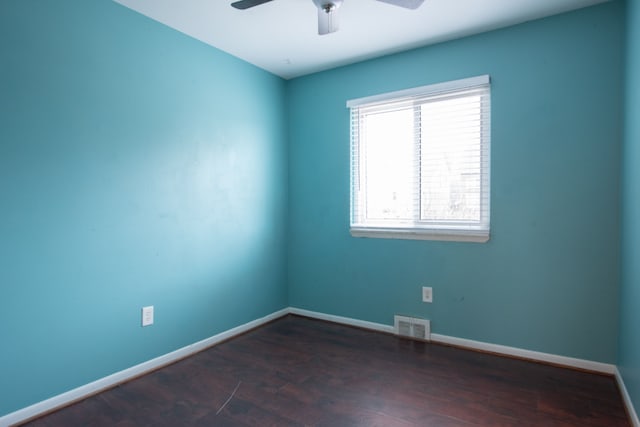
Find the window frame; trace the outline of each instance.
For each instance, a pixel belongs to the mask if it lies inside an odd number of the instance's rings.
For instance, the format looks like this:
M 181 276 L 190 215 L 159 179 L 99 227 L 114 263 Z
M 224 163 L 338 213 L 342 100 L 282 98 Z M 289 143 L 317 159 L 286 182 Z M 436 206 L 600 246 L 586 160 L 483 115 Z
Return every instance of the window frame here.
M 436 240 L 466 242 L 487 242 L 490 237 L 490 187 L 491 157 L 490 153 L 491 139 L 491 80 L 489 74 L 475 77 L 450 81 L 346 101 L 351 114 L 350 139 L 350 173 L 351 177 L 350 194 L 350 234 L 354 237 L 365 237 L 422 240 Z M 447 94 L 454 94 L 475 89 L 485 87 L 486 93 L 482 94 L 481 129 L 480 164 L 481 168 L 480 185 L 480 219 L 477 225 L 464 224 L 455 226 L 453 220 L 445 224 L 426 221 L 409 222 L 401 226 L 373 225 L 357 218 L 357 203 L 363 203 L 357 195 L 360 179 L 359 175 L 362 162 L 359 155 L 361 148 L 359 115 L 356 120 L 353 116 L 359 114 L 359 109 L 374 106 L 381 106 L 403 102 L 411 103 L 415 100 L 429 100 Z M 422 143 L 414 128 L 415 147 L 419 151 Z

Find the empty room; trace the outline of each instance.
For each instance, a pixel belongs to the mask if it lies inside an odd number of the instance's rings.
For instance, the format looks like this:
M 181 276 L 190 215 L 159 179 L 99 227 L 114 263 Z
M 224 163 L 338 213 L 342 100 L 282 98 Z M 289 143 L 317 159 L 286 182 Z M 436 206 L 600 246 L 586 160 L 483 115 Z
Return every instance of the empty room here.
M 0 426 L 541 426 L 640 426 L 637 413 L 640 408 L 640 0 L 453 0 L 161 0 L 0 0 Z

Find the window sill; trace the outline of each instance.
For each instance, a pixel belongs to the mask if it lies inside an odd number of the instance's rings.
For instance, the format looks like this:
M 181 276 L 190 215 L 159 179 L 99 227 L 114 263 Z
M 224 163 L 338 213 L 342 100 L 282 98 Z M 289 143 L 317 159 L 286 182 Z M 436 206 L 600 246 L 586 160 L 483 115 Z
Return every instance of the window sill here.
M 489 231 L 451 230 L 453 229 L 432 229 L 428 230 L 412 229 L 379 228 L 351 227 L 350 232 L 352 237 L 378 238 L 391 239 L 424 240 L 447 241 L 485 243 L 490 239 Z

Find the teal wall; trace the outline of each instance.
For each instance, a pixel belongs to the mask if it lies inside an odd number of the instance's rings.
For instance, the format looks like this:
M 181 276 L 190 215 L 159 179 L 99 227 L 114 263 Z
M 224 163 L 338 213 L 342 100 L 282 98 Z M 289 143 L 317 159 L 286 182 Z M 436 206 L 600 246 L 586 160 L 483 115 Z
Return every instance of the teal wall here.
M 287 186 L 285 81 L 107 0 L 1 0 L 0 13 L 0 416 L 286 307 L 286 214 Z M 140 328 L 140 308 L 155 304 L 156 325 Z
M 430 317 L 434 333 L 615 364 L 617 356 L 620 240 L 619 235 L 620 195 L 619 163 L 622 140 L 624 4 L 613 2 L 493 32 L 428 47 L 299 78 L 288 83 L 290 149 L 289 154 L 289 301 L 291 306 L 391 325 L 394 313 Z M 485 244 L 352 238 L 349 234 L 349 113 L 344 103 L 349 99 L 488 73 L 492 79 L 492 239 Z M 434 286 L 434 304 L 421 303 L 421 285 Z
M 627 48 L 625 130 L 623 164 L 623 260 L 621 294 L 620 328 L 619 369 L 636 410 L 640 410 L 640 208 L 640 0 L 627 0 Z
M 435 333 L 610 363 L 618 361 L 631 395 L 640 403 L 640 338 L 637 331 L 640 270 L 633 262 L 640 252 L 640 227 L 632 221 L 640 215 L 640 172 L 632 170 L 640 160 L 640 126 L 632 120 L 640 111 L 640 49 L 638 0 L 630 0 L 628 46 L 624 209 L 619 192 L 622 131 L 625 3 L 617 1 L 542 20 L 319 73 L 286 82 L 109 1 L 61 0 L 2 0 L 0 10 L 0 416 L 289 306 L 391 325 L 394 312 L 431 318 Z M 481 74 L 492 76 L 492 239 L 485 244 L 350 238 L 349 234 L 349 118 L 345 103 L 348 99 Z M 140 328 L 140 307 L 155 304 L 156 325 Z M 434 286 L 434 304 L 420 302 L 421 285 Z M 621 254 L 625 257 L 622 294 L 618 293 Z M 624 241 L 620 242 L 620 217 L 624 217 Z

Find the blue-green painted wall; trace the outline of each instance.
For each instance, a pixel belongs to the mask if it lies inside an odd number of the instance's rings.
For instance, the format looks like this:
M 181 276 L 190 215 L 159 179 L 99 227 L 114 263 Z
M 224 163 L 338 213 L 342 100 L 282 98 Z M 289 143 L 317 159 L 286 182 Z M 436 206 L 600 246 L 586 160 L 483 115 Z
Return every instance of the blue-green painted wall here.
M 625 9 L 621 1 L 312 75 L 287 82 L 167 28 L 110 1 L 56 0 L 3 0 L 0 11 L 0 416 L 288 306 L 390 324 L 394 312 L 429 317 L 435 333 L 619 364 L 632 397 L 640 400 L 638 309 L 640 229 L 633 221 L 640 216 L 640 176 L 633 166 L 640 162 L 639 125 L 632 120 L 640 113 L 639 74 L 638 0 L 629 0 L 624 210 L 619 192 L 622 131 Z M 348 233 L 349 181 L 348 99 L 486 73 L 493 78 L 492 240 L 483 244 L 350 238 Z M 156 306 L 156 324 L 148 329 L 139 327 L 141 306 Z M 625 217 L 623 287 L 619 295 L 620 216 Z M 434 286 L 434 304 L 420 303 L 420 286 Z M 621 300 L 621 339 L 617 358 L 619 296 Z
M 431 318 L 434 333 L 609 363 L 616 363 L 618 324 L 620 178 L 619 173 L 622 132 L 624 4 L 613 2 L 521 25 L 295 79 L 288 84 L 290 146 L 289 151 L 289 300 L 291 306 L 391 325 L 394 312 Z M 486 244 L 352 238 L 349 234 L 349 114 L 345 104 L 348 99 L 488 73 L 492 78 L 492 237 Z M 421 285 L 434 286 L 434 304 L 421 303 Z
M 640 411 L 640 0 L 627 0 L 627 42 L 626 46 L 627 58 L 626 76 L 625 131 L 623 158 L 623 260 L 621 294 L 619 368 L 627 389 L 637 411 Z
M 287 187 L 285 81 L 107 0 L 1 0 L 0 13 L 0 416 L 286 307 L 286 209 Z M 140 308 L 155 304 L 156 324 L 150 328 L 140 328 Z

